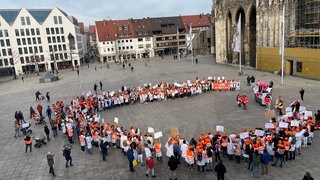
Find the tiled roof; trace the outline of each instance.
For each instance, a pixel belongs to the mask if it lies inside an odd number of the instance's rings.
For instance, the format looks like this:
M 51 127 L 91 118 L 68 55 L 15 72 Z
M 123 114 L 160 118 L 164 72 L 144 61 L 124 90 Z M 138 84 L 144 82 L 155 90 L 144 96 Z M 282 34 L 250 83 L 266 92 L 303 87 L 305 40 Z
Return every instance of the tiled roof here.
M 96 26 L 95 25 L 91 25 L 90 24 L 89 29 L 90 34 L 95 34 L 96 32 L 95 33 L 96 29 Z
M 182 20 L 185 28 L 187 33 L 188 32 L 189 32 L 190 25 L 192 22 L 192 26 L 193 28 L 196 27 L 210 27 L 210 22 L 209 18 L 207 14 L 199 14 L 201 15 L 197 15 L 181 16 L 181 18 Z
M 85 31 L 84 28 L 84 23 L 83 22 L 79 22 L 78 24 L 80 29 L 80 31 L 83 35 Z
M 150 24 L 148 20 L 149 19 L 142 18 L 144 19 L 131 19 L 131 21 L 133 25 L 133 27 L 135 31 L 135 35 L 138 37 L 145 37 L 152 36 L 152 32 Z
M 103 21 L 96 21 L 96 29 L 98 34 L 98 38 L 100 42 L 103 41 L 113 41 L 117 39 L 121 39 L 132 38 L 136 37 L 134 29 L 132 24 L 130 20 L 105 20 Z

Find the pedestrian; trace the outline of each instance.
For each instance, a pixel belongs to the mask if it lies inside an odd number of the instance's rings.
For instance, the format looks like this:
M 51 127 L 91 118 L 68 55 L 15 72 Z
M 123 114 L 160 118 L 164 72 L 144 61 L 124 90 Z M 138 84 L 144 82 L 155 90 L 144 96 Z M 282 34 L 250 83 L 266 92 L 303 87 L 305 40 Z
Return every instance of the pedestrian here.
M 285 150 L 283 145 L 282 144 L 282 143 L 279 139 L 277 150 L 275 152 L 276 161 L 271 165 L 276 167 L 277 164 L 280 159 L 280 167 L 282 168 L 283 163 L 284 159 Z
M 70 144 L 71 144 L 75 143 L 73 141 L 73 134 L 74 136 L 73 129 L 71 127 L 67 127 L 66 130 L 68 138 Z
M 47 141 L 50 141 L 50 131 L 47 125 L 47 123 L 45 123 L 44 127 L 44 131 L 46 135 L 47 139 Z
M 198 64 L 198 58 L 195 59 L 196 64 Z
M 153 157 L 149 157 L 146 162 L 147 164 L 148 170 L 147 168 L 146 176 L 149 177 L 149 173 L 151 170 L 152 177 L 155 178 L 156 177 L 154 172 L 155 166 L 154 160 Z
M 250 79 L 252 85 L 253 84 L 255 83 L 255 77 L 252 75 Z
M 248 74 L 247 79 L 247 86 L 250 86 L 251 84 L 251 78 Z
M 22 125 L 22 120 L 25 124 L 27 122 L 24 120 L 24 116 L 22 112 L 20 110 L 18 113 L 19 121 L 20 119 Z
M 100 89 L 102 92 L 102 89 L 103 85 L 101 81 L 100 81 L 99 85 L 100 83 Z
M 256 151 L 255 149 L 252 162 L 253 164 L 253 172 L 252 170 L 251 176 L 258 177 L 259 177 L 260 171 L 259 173 L 259 169 L 261 158 L 259 153 L 257 149 Z
M 41 119 L 42 116 L 42 114 L 43 106 L 41 104 L 38 104 L 37 109 L 39 113 Z
M 57 137 L 58 136 L 57 132 L 58 124 L 57 123 L 53 121 L 52 123 L 51 121 L 51 128 L 53 133 L 53 137 Z
M 217 179 L 220 180 L 224 180 L 224 175 L 226 172 L 226 168 L 223 163 L 221 159 L 217 165 L 216 165 L 214 170 L 217 172 Z
M 31 105 L 29 110 L 30 112 L 30 118 L 31 120 L 32 116 L 35 112 L 35 111 Z
M 22 75 L 21 79 L 23 83 L 24 81 L 24 77 Z
M 71 167 L 72 166 L 73 166 L 72 162 L 71 151 L 71 147 L 66 145 L 65 144 L 63 151 L 63 156 L 64 156 L 66 160 L 66 164 L 65 167 L 68 168 L 70 164 Z M 69 162 L 69 165 L 68 164 Z
M 268 107 L 264 110 L 269 111 L 270 111 L 271 107 L 271 103 L 272 99 L 271 95 L 268 93 L 265 98 L 264 100 L 264 104 Z
M 174 142 L 173 145 L 173 150 L 174 156 L 176 160 L 178 163 L 179 164 L 180 164 L 181 152 L 180 146 L 179 146 L 177 142 Z
M 132 73 L 134 71 L 134 67 L 132 65 L 131 69 Z
M 87 152 L 90 154 L 92 154 L 92 138 L 90 134 L 88 133 L 85 139 L 86 139 L 87 148 Z
M 77 69 L 77 74 L 79 77 L 79 69 Z
M 31 154 L 32 150 L 32 140 L 30 136 L 31 135 L 26 135 L 24 139 L 26 147 L 25 152 L 26 154 L 29 146 L 30 152 Z
M 53 164 L 54 166 L 54 160 L 53 156 L 54 158 L 54 153 L 48 152 L 47 155 L 47 160 L 49 168 L 49 173 L 52 173 L 53 176 L 57 176 L 55 174 Z
M 102 160 L 105 161 L 106 161 L 106 157 L 108 152 L 108 142 L 106 140 L 105 138 L 105 140 L 101 140 L 100 143 L 100 148 L 102 156 Z
M 97 71 L 97 66 L 95 66 L 95 71 Z
M 95 82 L 94 86 L 94 90 L 96 93 L 97 89 L 97 84 Z
M 299 92 L 300 94 L 301 100 L 304 101 L 304 93 L 305 91 L 302 87 Z
M 18 122 L 19 121 L 15 121 L 14 126 L 15 133 L 14 137 L 17 138 L 15 137 L 20 137 L 20 133 L 19 135 L 20 131 L 19 133 L 20 127 L 20 126 Z
M 51 120 L 51 118 L 52 110 L 48 104 L 46 111 L 46 113 L 49 119 L 50 122 Z
M 41 92 L 40 94 L 39 90 L 35 93 L 36 99 L 36 101 L 39 101 L 40 99 Z
M 249 101 L 248 97 L 244 94 L 241 98 L 241 101 L 243 105 L 243 109 L 246 110 L 247 110 L 247 104 Z
M 81 149 L 84 153 L 85 150 L 86 141 L 85 143 L 85 137 L 82 133 L 80 136 L 79 134 L 79 138 Z
M 310 176 L 312 175 L 308 172 L 307 171 L 302 180 L 314 180 L 314 178 Z
M 264 151 L 262 155 L 261 156 L 261 163 L 262 175 L 268 175 L 268 167 L 270 160 L 270 155 L 267 150 L 268 149 L 264 149 Z
M 176 171 L 176 170 L 178 167 L 178 163 L 175 157 L 172 155 L 169 160 L 168 162 L 169 170 L 170 168 L 169 179 L 172 180 L 177 180 Z
M 242 97 L 239 93 L 236 98 L 236 100 L 239 108 L 240 106 L 241 108 L 241 106 L 242 100 L 241 102 L 242 98 Z
M 50 93 L 48 91 L 46 94 L 47 102 L 50 102 Z
M 15 121 L 19 123 L 20 123 L 19 120 L 19 116 L 18 111 L 16 111 L 14 116 L 16 120 Z
M 123 63 L 122 67 L 123 65 L 123 69 L 125 69 L 125 64 Z
M 130 147 L 127 152 L 127 156 L 129 164 L 130 171 L 133 172 L 135 171 L 133 167 L 133 163 L 134 159 L 133 150 L 131 146 Z

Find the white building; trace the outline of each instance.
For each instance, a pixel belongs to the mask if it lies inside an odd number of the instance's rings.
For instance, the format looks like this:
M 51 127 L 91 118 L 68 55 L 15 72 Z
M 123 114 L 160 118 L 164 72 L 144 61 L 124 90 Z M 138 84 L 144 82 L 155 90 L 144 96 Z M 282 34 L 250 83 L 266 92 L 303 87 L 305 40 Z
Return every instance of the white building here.
M 96 21 L 96 27 L 97 47 L 99 52 L 100 62 L 115 61 L 120 61 L 146 57 L 154 57 L 152 36 L 151 32 L 147 26 L 141 25 L 143 24 L 138 22 L 142 20 L 132 20 L 110 20 Z
M 50 9 L 30 9 L 20 8 L 22 9 L 0 10 L 0 68 L 1 72 L 6 73 L 6 69 L 10 69 L 14 66 L 16 74 L 20 74 L 37 71 L 50 71 L 54 69 L 74 67 L 80 64 L 80 59 L 84 57 L 86 50 L 83 45 L 84 35 L 80 33 L 80 28 L 79 30 L 77 19 L 68 15 L 58 8 Z

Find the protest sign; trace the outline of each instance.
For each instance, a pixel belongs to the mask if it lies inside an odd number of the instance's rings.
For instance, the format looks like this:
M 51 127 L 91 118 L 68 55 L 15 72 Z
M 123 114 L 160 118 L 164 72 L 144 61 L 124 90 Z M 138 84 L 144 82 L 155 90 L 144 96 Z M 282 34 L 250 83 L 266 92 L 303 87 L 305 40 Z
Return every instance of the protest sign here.
M 293 120 L 292 122 L 291 120 L 290 126 L 299 126 L 299 121 L 295 120 Z
M 279 125 L 280 128 L 288 128 L 288 123 L 282 122 L 280 122 Z
M 154 133 L 154 139 L 157 139 L 163 136 L 162 131 Z
M 148 131 L 146 132 L 150 133 L 154 133 L 154 128 L 150 127 L 148 127 Z
M 216 131 L 223 132 L 224 132 L 224 126 L 216 126 Z
M 240 138 L 243 139 L 249 137 L 249 132 L 244 132 L 240 133 Z
M 270 123 L 265 123 L 265 127 L 266 129 L 270 129 L 274 128 L 274 124 Z
M 256 129 L 255 131 L 255 135 L 259 136 L 263 136 L 264 135 L 264 131 L 262 130 L 260 130 Z

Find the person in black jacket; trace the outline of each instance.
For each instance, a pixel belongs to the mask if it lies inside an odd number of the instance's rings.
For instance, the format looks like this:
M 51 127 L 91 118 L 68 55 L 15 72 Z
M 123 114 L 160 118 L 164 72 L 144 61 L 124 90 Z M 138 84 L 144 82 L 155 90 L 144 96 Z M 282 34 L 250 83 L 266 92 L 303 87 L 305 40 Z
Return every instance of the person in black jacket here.
M 128 157 L 130 171 L 133 172 L 135 171 L 133 167 L 133 163 L 134 157 L 132 147 L 130 146 L 129 150 L 127 152 L 127 159 Z
M 310 176 L 312 175 L 308 172 L 307 171 L 302 180 L 314 180 L 314 178 Z
M 47 123 L 45 123 L 44 127 L 44 131 L 46 135 L 47 139 L 47 141 L 50 141 L 50 131 L 47 125 Z
M 106 140 L 105 143 L 102 139 L 100 142 L 100 147 L 102 156 L 102 160 L 105 161 L 106 161 L 107 151 L 108 153 L 107 145 L 108 147 L 108 143 Z
M 171 177 L 168 179 L 173 180 L 177 180 L 176 174 L 176 170 L 178 167 L 178 162 L 173 155 L 172 155 L 169 160 L 168 162 L 169 170 L 170 168 L 170 173 L 169 177 Z
M 217 179 L 220 180 L 224 180 L 224 175 L 226 172 L 226 168 L 223 164 L 221 159 L 217 165 L 216 165 L 214 170 L 217 172 Z
M 72 162 L 71 151 L 71 147 L 69 146 L 65 146 L 63 150 L 63 156 L 65 157 L 66 161 L 66 168 L 69 167 L 68 162 L 70 162 L 70 166 L 73 166 Z

